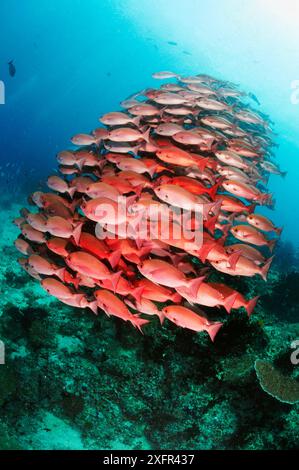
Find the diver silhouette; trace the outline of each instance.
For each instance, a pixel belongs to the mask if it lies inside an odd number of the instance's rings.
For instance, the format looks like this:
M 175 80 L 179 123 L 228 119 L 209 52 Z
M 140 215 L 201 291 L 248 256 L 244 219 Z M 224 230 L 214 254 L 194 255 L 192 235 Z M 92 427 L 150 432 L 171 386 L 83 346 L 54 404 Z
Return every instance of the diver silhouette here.
M 16 73 L 16 69 L 13 63 L 13 60 L 12 60 L 8 62 L 9 69 L 9 73 L 11 77 L 14 77 Z

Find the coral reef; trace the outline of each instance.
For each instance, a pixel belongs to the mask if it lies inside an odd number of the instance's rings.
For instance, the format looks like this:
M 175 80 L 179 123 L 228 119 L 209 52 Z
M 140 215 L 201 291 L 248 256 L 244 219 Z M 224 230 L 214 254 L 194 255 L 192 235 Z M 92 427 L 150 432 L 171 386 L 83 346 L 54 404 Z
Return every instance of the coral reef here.
M 0 448 L 5 449 L 158 449 L 297 449 L 299 436 L 298 404 L 291 405 L 274 399 L 263 391 L 256 376 L 254 365 L 256 358 L 264 357 L 287 376 L 298 377 L 298 367 L 290 363 L 291 342 L 299 337 L 298 308 L 296 321 L 294 305 L 293 323 L 286 321 L 284 312 L 272 309 L 271 294 L 274 285 L 281 293 L 284 288 L 283 275 L 274 269 L 267 284 L 253 280 L 248 286 L 248 294 L 260 291 L 269 294 L 261 297 L 253 314 L 249 319 L 245 311 L 231 313 L 216 342 L 212 344 L 208 337 L 177 328 L 169 322 L 164 324 L 157 336 L 158 319 L 154 319 L 143 336 L 125 323 L 102 315 L 96 316 L 89 310 L 74 309 L 48 296 L 17 264 L 13 250 L 8 250 L 18 230 L 12 225 L 5 235 L 0 236 L 0 244 L 3 255 L 0 259 L 1 290 L 7 294 L 0 296 L 0 339 L 6 344 L 6 365 L 0 367 L 1 392 L 0 415 Z M 15 206 L 2 214 L 10 221 L 19 207 Z M 297 283 L 289 283 L 290 298 L 294 298 L 297 291 Z
M 269 362 L 260 360 L 256 360 L 255 364 L 255 368 L 257 376 L 261 385 L 264 391 L 278 400 L 282 402 L 290 404 L 294 404 L 299 402 L 299 382 L 291 378 L 284 375 L 279 371 L 271 364 Z

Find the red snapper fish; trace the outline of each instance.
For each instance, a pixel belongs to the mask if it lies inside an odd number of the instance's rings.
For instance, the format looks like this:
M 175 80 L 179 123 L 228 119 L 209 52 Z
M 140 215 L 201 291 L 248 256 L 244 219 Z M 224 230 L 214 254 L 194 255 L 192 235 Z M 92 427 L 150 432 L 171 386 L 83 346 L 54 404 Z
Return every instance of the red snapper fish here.
M 242 198 L 244 198 L 250 201 L 255 201 L 263 204 L 268 201 L 272 196 L 268 194 L 262 193 L 256 188 L 243 182 L 238 181 L 234 180 L 227 180 L 222 183 L 223 188 L 228 192 Z
M 140 288 L 142 293 L 141 296 L 146 299 L 158 302 L 166 302 L 170 300 L 176 303 L 180 302 L 181 296 L 176 292 L 163 286 L 156 284 L 148 279 L 144 278 L 136 281 L 136 285 Z
M 271 174 L 285 175 L 273 161 L 274 134 L 265 115 L 254 111 L 247 103 L 248 94 L 241 92 L 236 84 L 203 74 L 186 76 L 167 71 L 153 73 L 154 78 L 165 81 L 159 86 L 138 91 L 121 102 L 121 109 L 103 114 L 100 118 L 101 125 L 88 133 L 78 133 L 71 140 L 76 149 L 66 149 L 57 154 L 58 172 L 48 177 L 48 192 L 36 191 L 27 199 L 33 210 L 23 208 L 14 222 L 21 233 L 14 244 L 22 256 L 18 262 L 28 274 L 39 281 L 47 292 L 65 304 L 77 308 L 87 308 L 97 314 L 99 309 L 130 323 L 139 330 L 155 316 L 162 322 L 166 318 L 179 327 L 197 331 L 207 331 L 213 341 L 222 323 L 210 321 L 195 305 L 217 308 L 223 307 L 228 313 L 241 307 L 251 315 L 258 297 L 247 299 L 227 283 L 220 282 L 221 275 L 251 277 L 258 275 L 265 280 L 272 260 L 265 257 L 263 250 L 266 246 L 272 250 L 281 231 L 270 219 L 254 212 L 259 205 L 273 206 L 272 195 L 265 189 Z M 214 283 L 206 277 L 212 273 Z
M 109 316 L 111 315 L 120 318 L 125 321 L 129 321 L 134 327 L 138 329 L 142 332 L 142 326 L 148 323 L 148 320 L 142 319 L 138 315 L 134 316 L 128 309 L 125 303 L 112 293 L 104 289 L 95 291 L 94 295 L 96 299 L 98 307 L 102 309 Z
M 77 134 L 72 137 L 71 140 L 71 141 L 74 145 L 81 146 L 96 144 L 97 143 L 97 139 L 93 136 L 88 134 L 84 134 L 80 133 L 82 134 Z
M 65 180 L 58 176 L 50 176 L 49 178 L 48 176 L 47 184 L 49 188 L 54 190 L 58 192 L 59 193 L 65 193 L 69 194 L 72 199 L 76 191 L 76 187 L 69 187 L 68 183 Z
M 23 255 L 27 255 L 28 256 L 34 253 L 34 251 L 29 243 L 25 240 L 21 238 L 19 238 L 15 240 L 14 244 L 18 251 L 22 253 Z
M 109 112 L 102 116 L 99 120 L 99 121 L 108 126 L 118 126 L 125 125 L 130 123 L 134 124 L 138 126 L 140 122 L 140 118 L 133 118 L 127 114 L 122 112 Z M 132 115 L 132 110 L 130 112 Z
M 174 323 L 178 326 L 192 330 L 196 332 L 206 331 L 209 335 L 212 341 L 214 341 L 217 334 L 223 323 L 219 322 L 212 322 L 208 321 L 206 317 L 199 315 L 190 309 L 179 305 L 172 305 L 163 308 L 162 312 L 165 317 Z
M 271 264 L 273 258 L 270 258 L 262 267 L 257 265 L 251 260 L 241 255 L 236 262 L 234 267 L 230 266 L 228 261 L 222 260 L 211 261 L 212 266 L 217 270 L 224 273 L 234 276 L 244 276 L 251 277 L 257 274 L 261 276 L 266 282 L 267 278 L 267 274 Z
M 62 280 L 64 280 L 65 267 L 60 267 L 56 265 L 50 261 L 41 256 L 36 254 L 31 254 L 28 259 L 28 263 L 29 267 L 36 271 L 36 272 L 40 274 L 49 276 L 53 275 L 56 276 Z
M 115 273 L 111 273 L 104 263 L 103 263 L 94 256 L 86 252 L 82 251 L 74 251 L 68 255 L 65 259 L 66 264 L 74 271 L 78 273 L 96 280 L 110 279 L 113 284 L 115 290 L 121 274 L 121 271 Z
M 73 237 L 77 243 L 80 237 L 81 232 L 83 224 L 83 222 L 79 222 L 75 224 L 70 222 L 62 217 L 58 216 L 48 217 L 45 227 L 46 231 L 50 233 L 51 235 L 63 238 L 68 238 Z
M 241 241 L 252 244 L 260 246 L 267 246 L 272 251 L 276 243 L 277 239 L 270 240 L 265 237 L 262 232 L 261 232 L 254 227 L 249 225 L 243 225 L 233 226 L 230 230 L 234 237 Z
M 178 287 L 177 292 L 185 298 L 189 303 L 194 304 L 194 303 L 210 307 L 224 306 L 229 314 L 235 302 L 237 295 L 234 291 L 230 296 L 225 296 L 219 291 L 210 284 L 211 283 L 202 282 L 198 288 L 196 295 L 191 295 L 187 293 L 185 288 Z
M 137 266 L 141 274 L 143 274 L 146 278 L 155 283 L 168 287 L 176 288 L 181 286 L 186 288 L 188 292 L 194 293 L 198 287 L 203 279 L 202 277 L 193 279 L 187 279 L 185 275 L 179 270 L 170 264 L 164 261 L 160 260 L 145 260 Z
M 267 232 L 274 232 L 278 235 L 281 235 L 282 229 L 275 226 L 272 221 L 271 221 L 266 217 L 259 214 L 251 214 L 247 216 L 247 222 L 251 225 L 260 230 Z
M 227 298 L 232 297 L 230 296 L 235 295 L 234 301 L 231 307 L 231 308 L 236 309 L 238 309 L 242 307 L 247 311 L 249 317 L 252 313 L 254 309 L 259 298 L 259 296 L 257 296 L 248 300 L 246 300 L 244 296 L 240 293 L 229 287 L 224 284 L 218 283 L 210 283 L 212 287 L 213 287 L 223 294 L 223 296 Z

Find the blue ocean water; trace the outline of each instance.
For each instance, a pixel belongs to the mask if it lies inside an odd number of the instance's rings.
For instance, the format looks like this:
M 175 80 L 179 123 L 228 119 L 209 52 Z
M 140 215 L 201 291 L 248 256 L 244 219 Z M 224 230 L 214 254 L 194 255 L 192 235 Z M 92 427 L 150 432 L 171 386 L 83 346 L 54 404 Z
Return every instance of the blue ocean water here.
M 295 102 L 299 76 L 298 33 L 297 22 L 299 7 L 297 0 L 252 0 L 245 4 L 236 0 L 219 1 L 189 0 L 71 0 L 51 1 L 25 0 L 2 0 L 0 6 L 2 22 L 0 33 L 0 78 L 5 84 L 6 104 L 0 106 L 0 150 L 1 166 L 12 162 L 21 169 L 12 191 L 23 185 L 25 179 L 43 180 L 55 165 L 55 153 L 69 146 L 69 139 L 74 133 L 91 131 L 102 113 L 119 109 L 119 102 L 133 92 L 155 84 L 150 75 L 155 71 L 169 69 L 182 74 L 208 73 L 240 84 L 241 88 L 257 95 L 261 103 L 261 110 L 270 115 L 275 124 L 279 146 L 275 151 L 278 164 L 288 173 L 284 180 L 276 176 L 270 177 L 270 190 L 274 193 L 276 201 L 275 212 L 267 212 L 279 226 L 284 226 L 284 238 L 298 245 L 299 227 L 297 203 L 299 104 L 292 103 L 292 92 Z M 13 78 L 8 75 L 8 60 L 14 60 L 17 72 Z

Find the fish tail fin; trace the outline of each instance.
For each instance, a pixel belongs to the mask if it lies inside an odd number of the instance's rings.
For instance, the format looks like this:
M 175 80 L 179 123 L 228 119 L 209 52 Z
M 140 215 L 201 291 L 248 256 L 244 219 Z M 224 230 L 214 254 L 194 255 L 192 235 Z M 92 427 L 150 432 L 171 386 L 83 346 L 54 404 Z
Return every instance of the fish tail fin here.
M 223 325 L 223 323 L 219 322 L 215 323 L 214 323 L 207 326 L 207 331 L 212 341 L 213 343 L 218 332 Z
M 250 204 L 252 205 L 247 206 L 246 210 L 247 210 L 249 214 L 253 213 L 255 209 L 256 205 L 254 202 L 253 204 Z
M 252 313 L 254 309 L 259 298 L 259 296 L 257 296 L 247 301 L 245 306 L 244 306 L 247 312 L 249 318 Z
M 219 188 L 220 184 L 218 183 L 215 184 L 209 188 L 208 193 L 208 194 L 213 201 L 215 200 L 215 197 Z
M 272 239 L 274 240 L 269 240 L 268 243 L 268 247 L 271 253 L 272 253 L 273 250 L 277 241 L 277 239 Z
M 224 244 L 227 238 L 227 235 L 225 234 L 222 236 L 218 239 L 217 238 L 217 243 L 218 243 L 223 246 L 224 246 Z
M 235 292 L 233 293 L 227 297 L 225 299 L 223 304 L 227 312 L 230 313 L 233 306 L 238 295 L 238 294 L 239 293 Z
M 184 256 L 179 256 L 181 255 L 169 253 L 169 255 L 168 255 L 171 260 L 173 265 L 174 265 L 176 268 Z
M 272 257 L 268 259 L 268 260 L 262 268 L 261 267 L 260 273 L 261 277 L 266 281 L 267 281 L 267 277 L 268 271 L 272 262 L 273 258 L 273 255 Z
M 160 323 L 162 326 L 165 319 L 165 316 L 162 311 L 158 311 L 160 312 L 157 314 L 159 318 L 160 322 Z
M 137 117 L 133 118 L 131 122 L 136 126 L 138 127 L 140 126 L 140 122 L 142 118 L 142 116 L 135 116 Z
M 130 253 L 125 255 L 126 260 L 130 261 L 130 262 L 135 264 L 139 264 L 141 260 L 139 256 L 138 256 L 134 253 Z
M 213 205 L 212 210 L 213 214 L 219 216 L 221 210 L 222 200 L 220 199 L 218 200 L 213 202 Z
M 137 238 L 135 239 L 135 243 L 136 245 L 138 250 L 141 250 L 143 247 L 143 242 L 145 241 L 139 238 Z
M 147 168 L 147 171 L 151 177 L 152 178 L 153 178 L 156 172 L 157 166 L 157 164 L 153 165 Z
M 122 271 L 118 271 L 118 272 L 110 274 L 111 275 L 107 277 L 111 280 L 111 281 L 113 288 L 115 294 L 117 287 L 120 278 L 122 274 Z
M 202 208 L 202 214 L 204 219 L 208 219 L 208 215 L 209 217 L 211 210 L 212 212 L 215 206 L 215 204 L 214 202 L 210 202 L 208 203 L 203 203 L 201 204 Z M 215 215 L 214 211 L 213 214 Z
M 232 224 L 234 221 L 236 215 L 235 213 L 231 213 L 231 214 L 227 216 L 227 218 L 228 222 Z
M 138 329 L 142 334 L 144 334 L 141 327 L 146 324 L 149 323 L 149 320 L 143 319 L 136 316 L 135 315 L 134 319 L 130 320 L 134 327 Z
M 97 301 L 95 300 L 91 302 L 88 302 L 87 307 L 92 310 L 95 315 L 99 314 L 98 313 L 97 310 L 98 308 Z
M 206 229 L 210 231 L 212 233 L 214 233 L 215 229 L 215 225 L 218 219 L 218 215 L 214 215 L 216 216 L 209 217 L 209 218 L 204 224 Z
M 188 280 L 186 284 L 188 294 L 189 292 L 191 296 L 195 298 L 197 297 L 197 293 L 200 286 L 205 278 L 205 276 L 202 276 L 197 278 L 189 280 Z
M 259 203 L 263 205 L 267 205 L 269 202 L 272 196 L 270 196 L 272 195 L 267 193 L 263 193 L 259 195 L 255 200 L 259 202 Z
M 72 235 L 74 239 L 76 244 L 78 245 L 79 243 L 80 238 L 82 230 L 83 224 L 83 222 L 79 222 L 75 228 L 74 229 Z
M 80 159 L 79 161 L 79 158 L 76 162 L 76 164 L 78 168 L 80 171 L 81 172 L 83 167 L 85 163 L 85 159 Z
M 121 250 L 115 250 L 117 251 L 112 251 L 112 253 L 107 257 L 108 261 L 113 269 L 118 265 L 121 258 L 122 253 Z
M 165 106 L 161 108 L 157 113 L 160 118 L 162 118 L 165 110 L 167 109 L 167 106 Z
M 79 285 L 80 281 L 81 281 L 80 276 L 76 275 L 73 279 L 72 282 L 76 290 L 78 290 Z
M 228 235 L 228 233 L 230 229 L 232 226 L 232 224 L 230 223 L 226 223 L 228 224 L 223 224 L 221 225 L 221 229 L 220 229 L 224 235 L 225 236 L 227 237 Z
M 283 227 L 276 227 L 274 230 L 277 235 L 280 236 L 283 230 Z
M 204 245 L 198 250 L 198 254 L 200 259 L 202 262 L 203 263 L 205 262 L 209 253 L 216 244 L 216 241 L 215 243 L 211 243 Z
M 67 270 L 66 268 L 64 272 L 63 282 L 67 284 L 72 283 L 73 283 L 74 279 L 72 275 Z
M 150 144 L 151 143 L 150 138 L 150 133 L 151 127 L 149 127 L 143 134 L 143 136 L 142 136 L 145 141 Z
M 99 177 L 101 176 L 101 173 L 106 163 L 106 159 L 102 158 L 104 159 L 98 160 L 97 164 L 100 171 L 94 171 L 94 174 Z
M 204 171 L 208 163 L 207 159 L 204 157 L 196 160 L 196 165 L 202 173 Z
M 268 196 L 266 200 L 266 205 L 269 207 L 274 207 L 275 205 L 275 199 L 273 199 L 273 194 L 271 193 L 269 194 L 268 195 Z
M 67 191 L 71 198 L 72 200 L 74 196 L 74 195 L 76 192 L 76 187 L 69 187 Z
M 72 213 L 74 212 L 77 206 L 81 201 L 81 197 L 80 199 L 76 199 L 71 202 L 69 207 Z
M 65 282 L 65 276 L 66 268 L 64 267 L 62 268 L 60 268 L 56 270 L 55 275 L 63 282 Z
M 131 295 L 135 298 L 138 303 L 142 302 L 141 301 L 142 294 L 144 290 L 144 287 L 142 286 L 140 287 L 134 288 L 131 293 Z

